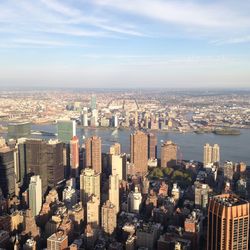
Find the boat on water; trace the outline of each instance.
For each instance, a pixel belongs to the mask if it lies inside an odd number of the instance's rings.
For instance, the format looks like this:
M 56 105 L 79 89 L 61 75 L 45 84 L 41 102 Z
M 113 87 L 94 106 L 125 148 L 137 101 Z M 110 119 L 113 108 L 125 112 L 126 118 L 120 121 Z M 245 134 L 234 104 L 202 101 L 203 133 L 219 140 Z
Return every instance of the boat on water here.
M 115 129 L 111 134 L 111 136 L 116 137 L 118 136 L 118 129 Z
M 241 134 L 240 130 L 234 129 L 224 128 L 222 129 L 216 129 L 212 132 L 215 134 L 220 135 L 239 135 Z

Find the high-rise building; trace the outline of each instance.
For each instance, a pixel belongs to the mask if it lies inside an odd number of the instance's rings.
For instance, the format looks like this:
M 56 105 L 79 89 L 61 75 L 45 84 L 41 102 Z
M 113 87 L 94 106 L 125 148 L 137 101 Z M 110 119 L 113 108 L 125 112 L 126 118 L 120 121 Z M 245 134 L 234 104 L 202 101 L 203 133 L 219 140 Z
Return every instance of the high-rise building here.
M 168 167 L 172 167 L 176 165 L 177 161 L 177 145 L 175 144 L 171 141 L 167 141 L 161 145 L 161 167 L 163 168 Z
M 64 203 L 68 209 L 72 208 L 77 202 L 77 193 L 75 189 L 71 186 L 66 186 L 63 191 L 63 201 Z
M 248 250 L 249 232 L 249 210 L 250 206 L 248 201 L 244 200 L 233 194 L 223 194 L 216 196 L 212 197 L 209 201 L 208 212 L 208 218 L 207 241 L 207 250 Z
M 220 149 L 218 144 L 214 144 L 214 146 L 210 146 L 208 143 L 204 145 L 204 147 L 203 162 L 204 166 L 206 166 L 210 164 L 212 164 L 216 162 L 219 162 L 220 160 Z
M 208 200 L 210 189 L 208 184 L 201 183 L 197 181 L 194 183 L 195 189 L 195 205 L 200 208 L 206 208 L 208 204 Z
M 218 144 L 214 144 L 214 145 L 212 149 L 212 161 L 213 163 L 218 162 L 220 162 L 220 148 Z
M 48 181 L 48 186 L 52 188 L 54 187 L 60 182 L 64 180 L 64 172 L 63 153 L 63 143 L 58 141 L 59 140 L 49 140 L 49 142 L 47 144 L 47 161 Z
M 34 216 L 37 216 L 39 213 L 41 209 L 42 205 L 42 183 L 40 178 L 41 177 L 37 175 L 31 177 L 29 187 L 29 207 L 32 212 L 33 217 Z
M 87 205 L 86 204 L 91 196 L 91 195 L 95 195 L 100 201 L 100 173 L 96 173 L 93 169 L 87 168 L 83 170 L 81 175 L 80 176 L 80 198 L 83 205 Z
M 115 114 L 112 118 L 113 124 L 112 123 L 113 127 L 117 128 L 119 125 L 118 120 L 118 116 L 116 115 Z
M 48 164 L 47 157 L 47 145 L 46 141 L 38 139 L 30 139 L 25 142 L 26 146 L 26 159 L 27 173 L 37 175 L 39 175 L 41 179 L 42 183 L 42 191 L 43 195 L 44 195 L 48 187 L 48 179 L 47 162 Z
M 151 133 L 149 133 L 148 136 L 148 158 L 151 159 L 156 159 L 157 157 L 157 136 L 155 134 Z
M 91 95 L 91 101 L 90 106 L 91 110 L 92 110 L 96 109 L 97 105 L 96 107 L 96 96 L 95 95 Z
M 141 207 L 142 197 L 141 193 L 136 185 L 135 190 L 136 191 L 131 191 L 128 196 L 128 211 L 134 213 L 139 213 L 140 207 Z
M 117 214 L 115 205 L 114 204 L 113 205 L 111 201 L 107 200 L 105 204 L 103 204 L 101 213 L 102 215 L 102 227 L 105 233 L 112 235 L 114 231 L 117 225 Z
M 100 220 L 100 199 L 94 195 L 92 195 L 87 203 L 87 224 L 89 224 L 93 226 L 94 227 L 99 226 Z
M 1 148 L 0 149 L 0 189 L 2 189 L 3 196 L 6 198 L 13 196 L 15 193 L 15 180 L 14 161 L 14 154 L 13 150 L 6 146 Z
M 50 236 L 47 240 L 47 249 L 50 250 L 66 250 L 68 247 L 68 236 L 62 231 L 58 231 Z
M 98 122 L 98 110 L 94 109 L 93 111 L 92 109 L 92 116 L 90 118 L 90 126 L 93 127 L 97 127 L 99 125 Z
M 233 162 L 229 161 L 227 161 L 224 163 L 223 170 L 224 178 L 229 181 L 232 181 L 233 180 L 234 172 L 234 166 Z
M 101 173 L 102 172 L 102 168 L 101 151 L 101 138 L 96 136 L 92 136 L 94 137 L 87 138 L 85 142 L 86 163 L 86 167 L 94 169 L 97 173 Z
M 19 184 L 19 186 L 22 186 L 23 184 L 24 179 L 27 171 L 26 170 L 26 148 L 25 143 L 26 139 L 22 138 L 21 139 L 17 139 L 16 147 L 15 147 L 17 151 L 17 167 L 18 169 L 16 175 L 16 179 Z
M 30 136 L 31 132 L 31 124 L 28 122 L 17 122 L 13 123 L 9 123 L 8 126 L 8 136 L 7 134 L 8 139 L 12 139 L 27 138 Z
M 75 136 L 71 139 L 70 144 L 70 159 L 71 173 L 71 177 L 75 178 L 79 176 L 79 141 L 77 137 Z
M 180 196 L 180 189 L 177 184 L 178 183 L 174 183 L 173 186 L 172 191 L 171 189 L 171 194 L 174 200 L 177 201 L 179 200 Z
M 137 173 L 144 175 L 148 170 L 148 135 L 141 131 L 137 131 L 133 134 L 131 134 L 130 139 L 131 162 L 132 164 L 133 162 L 133 170 L 134 174 Z
M 124 154 L 116 155 L 112 155 L 112 164 L 111 162 L 112 168 L 112 175 L 118 175 L 120 181 L 122 180 L 126 180 L 127 170 L 126 172 L 127 158 L 125 152 Z
M 85 127 L 88 127 L 88 114 L 87 110 L 83 110 L 81 113 L 80 118 L 81 116 L 81 125 Z
M 57 127 L 58 139 L 63 142 L 67 144 L 71 142 L 70 141 L 75 135 L 76 137 L 76 122 L 73 120 L 58 120 L 57 123 Z
M 117 143 L 116 143 L 111 146 L 110 147 L 110 152 L 108 152 L 112 155 L 120 155 L 121 153 L 121 144 Z
M 212 163 L 212 145 L 211 147 L 208 143 L 204 145 L 204 151 L 203 162 L 204 166 L 208 165 L 208 164 Z
M 109 198 L 110 202 L 114 205 L 117 213 L 118 213 L 120 209 L 119 192 L 119 176 L 117 175 L 110 175 L 109 178 Z

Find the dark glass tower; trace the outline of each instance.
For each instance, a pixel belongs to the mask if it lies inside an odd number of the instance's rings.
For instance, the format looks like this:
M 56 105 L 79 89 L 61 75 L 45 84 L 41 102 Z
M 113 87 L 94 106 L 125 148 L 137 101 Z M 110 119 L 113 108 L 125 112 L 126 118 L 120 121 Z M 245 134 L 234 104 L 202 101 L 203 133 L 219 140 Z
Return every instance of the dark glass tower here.
M 13 196 L 15 193 L 15 182 L 14 163 L 14 155 L 13 150 L 7 147 L 3 147 L 5 148 L 0 148 L 0 187 L 2 190 L 3 194 L 5 198 Z
M 26 159 L 27 173 L 30 174 L 39 175 L 42 181 L 42 192 L 44 195 L 46 191 L 48 186 L 48 181 L 47 160 L 47 144 L 45 141 L 41 140 L 37 140 L 31 139 L 33 140 L 28 140 L 25 142 L 26 146 Z
M 48 186 L 52 188 L 56 186 L 57 184 L 63 180 L 64 180 L 64 173 L 63 154 L 63 144 L 62 142 L 54 141 L 49 141 L 49 142 L 47 145 L 47 157 L 48 177 Z

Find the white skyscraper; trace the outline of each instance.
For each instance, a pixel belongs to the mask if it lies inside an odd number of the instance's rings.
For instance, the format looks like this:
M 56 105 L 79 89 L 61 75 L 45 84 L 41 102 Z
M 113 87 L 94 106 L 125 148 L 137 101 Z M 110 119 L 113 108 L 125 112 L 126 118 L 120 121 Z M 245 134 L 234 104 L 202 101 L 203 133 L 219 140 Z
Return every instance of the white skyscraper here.
M 113 125 L 116 129 L 118 126 L 118 117 L 119 116 L 115 115 L 113 117 Z
M 88 127 L 88 116 L 87 112 L 84 112 L 83 115 L 83 125 L 84 127 Z
M 41 179 L 39 175 L 35 176 L 32 176 L 30 181 L 29 188 L 29 208 L 31 209 L 33 216 L 37 216 L 39 213 L 41 209 L 42 203 L 42 183 Z
M 112 155 L 112 175 L 118 175 L 120 181 L 126 179 L 126 167 L 127 161 L 126 154 L 121 154 L 119 155 Z
M 137 186 L 135 187 L 135 191 L 131 191 L 128 196 L 128 211 L 134 213 L 139 213 L 140 208 L 142 200 L 142 196 L 140 191 L 139 190 Z
M 116 211 L 118 214 L 119 210 L 119 206 L 120 208 L 119 201 L 119 176 L 117 175 L 110 175 L 109 178 L 109 199 L 112 204 L 115 205 Z

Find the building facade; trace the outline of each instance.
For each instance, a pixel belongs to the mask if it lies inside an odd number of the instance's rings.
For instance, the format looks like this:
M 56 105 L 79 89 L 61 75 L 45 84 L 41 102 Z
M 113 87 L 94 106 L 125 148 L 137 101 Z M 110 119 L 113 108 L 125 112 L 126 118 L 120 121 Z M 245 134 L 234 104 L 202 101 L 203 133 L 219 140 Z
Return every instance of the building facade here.
M 100 198 L 100 173 L 96 173 L 93 169 L 89 168 L 87 168 L 83 170 L 81 175 L 80 176 L 80 199 L 84 206 L 87 203 L 91 195 L 95 195 L 99 200 Z
M 161 145 L 161 167 L 163 168 L 168 167 L 172 167 L 176 165 L 177 161 L 177 145 L 175 144 L 171 141 L 167 141 Z
M 101 173 L 102 171 L 102 163 L 101 154 L 102 156 L 101 147 L 101 138 L 96 136 L 92 136 L 94 137 L 87 138 L 85 142 L 86 163 L 86 167 L 94 169 L 97 173 Z
M 248 249 L 249 233 L 249 202 L 238 197 L 238 196 L 231 194 L 224 194 L 215 196 L 210 199 L 208 209 L 208 218 L 207 241 L 207 250 L 244 250 Z
M 133 170 L 134 174 L 139 173 L 137 174 L 144 175 L 148 170 L 148 138 L 147 134 L 141 131 L 136 131 L 136 132 L 130 135 L 130 148 L 131 154 L 130 152 L 131 158 L 131 163 L 133 163 Z

